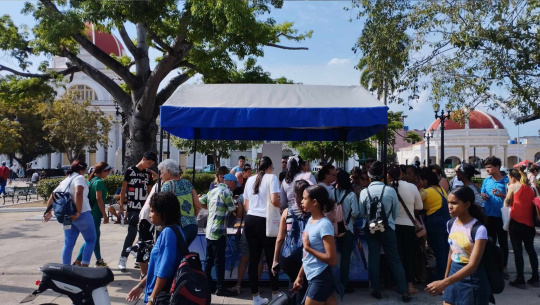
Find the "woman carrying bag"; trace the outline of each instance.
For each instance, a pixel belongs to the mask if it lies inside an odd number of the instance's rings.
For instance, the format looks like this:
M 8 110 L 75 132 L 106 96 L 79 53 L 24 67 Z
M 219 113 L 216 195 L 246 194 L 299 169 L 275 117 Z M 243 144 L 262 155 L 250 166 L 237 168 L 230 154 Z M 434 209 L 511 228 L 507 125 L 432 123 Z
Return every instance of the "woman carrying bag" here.
M 62 250 L 62 263 L 69 265 L 71 261 L 73 249 L 80 232 L 82 234 L 85 241 L 86 246 L 83 252 L 81 263 L 82 267 L 88 267 L 94 248 L 96 241 L 96 232 L 93 218 L 91 214 L 91 208 L 89 203 L 88 194 L 89 190 L 84 176 L 87 167 L 86 163 L 76 160 L 72 164 L 67 173 L 68 177 L 61 182 L 51 195 L 47 204 L 47 209 L 43 217 L 43 222 L 48 222 L 52 216 L 52 210 L 49 209 L 53 204 L 54 199 L 54 194 L 58 192 L 69 192 L 76 208 L 75 209 L 75 214 L 64 220 L 64 233 L 65 237 L 64 246 Z
M 281 204 L 278 195 L 280 191 L 278 178 L 272 174 L 274 168 L 270 157 L 264 156 L 259 162 L 257 175 L 249 178 L 246 183 L 244 193 L 244 206 L 247 212 L 245 220 L 245 230 L 250 254 L 249 271 L 249 276 L 254 305 L 268 304 L 268 299 L 260 297 L 258 289 L 258 265 L 264 248 L 268 269 L 271 270 L 273 260 L 277 234 L 279 229 L 280 214 L 279 212 Z M 278 277 L 270 272 L 270 278 L 273 297 L 278 294 Z

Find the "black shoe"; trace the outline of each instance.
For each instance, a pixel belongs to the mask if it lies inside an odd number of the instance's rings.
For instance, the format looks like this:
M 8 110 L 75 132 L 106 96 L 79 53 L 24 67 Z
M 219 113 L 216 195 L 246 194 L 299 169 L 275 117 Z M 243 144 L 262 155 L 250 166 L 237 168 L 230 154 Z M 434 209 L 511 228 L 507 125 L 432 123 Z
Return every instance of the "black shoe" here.
M 238 295 L 236 291 L 232 291 L 228 289 L 224 288 L 222 288 L 217 290 L 216 289 L 215 295 L 217 296 L 221 296 L 230 297 Z
M 539 278 L 532 278 L 528 280 L 527 279 L 527 284 L 528 284 L 534 287 L 540 287 L 540 282 Z
M 371 294 L 371 296 L 375 298 L 380 300 L 381 298 L 382 300 L 382 296 L 380 292 L 378 291 L 372 291 Z
M 503 270 L 503 279 L 508 280 L 509 280 L 509 275 L 507 271 L 507 270 L 506 266 Z
M 347 286 L 344 291 L 344 293 L 349 294 L 354 292 L 355 290 L 351 285 L 347 285 Z
M 509 285 L 520 289 L 526 289 L 526 284 L 524 278 L 520 277 L 517 277 L 513 280 L 515 281 L 510 282 Z
M 412 298 L 409 294 L 405 293 L 402 296 L 402 301 L 405 303 L 407 303 L 411 301 L 412 299 Z

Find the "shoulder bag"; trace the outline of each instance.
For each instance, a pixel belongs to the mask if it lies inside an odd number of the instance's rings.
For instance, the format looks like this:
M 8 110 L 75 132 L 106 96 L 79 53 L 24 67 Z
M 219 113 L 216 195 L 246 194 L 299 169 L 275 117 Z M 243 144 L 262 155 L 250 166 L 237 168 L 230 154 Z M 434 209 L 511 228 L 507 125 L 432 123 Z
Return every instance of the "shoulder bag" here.
M 414 217 L 413 216 L 404 202 L 397 189 L 396 187 L 396 193 L 398 198 L 400 202 L 407 214 L 409 218 L 412 222 L 415 228 L 415 231 L 417 238 L 420 238 L 426 235 L 427 235 L 426 229 L 423 225 L 420 220 Z
M 277 237 L 279 232 L 279 227 L 281 215 L 281 211 L 280 207 L 276 207 L 272 204 L 271 197 L 271 185 L 274 175 L 270 175 L 269 179 L 267 179 L 266 189 L 267 195 L 267 199 L 266 222 L 266 237 Z M 264 180 L 264 175 L 263 178 Z

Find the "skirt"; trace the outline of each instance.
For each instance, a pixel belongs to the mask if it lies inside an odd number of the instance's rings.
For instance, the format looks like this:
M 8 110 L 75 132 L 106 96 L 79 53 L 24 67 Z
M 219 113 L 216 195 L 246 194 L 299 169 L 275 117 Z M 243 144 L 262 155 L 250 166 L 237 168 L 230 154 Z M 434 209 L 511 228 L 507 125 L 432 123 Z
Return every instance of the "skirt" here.
M 476 271 L 462 280 L 447 287 L 444 292 L 442 299 L 446 302 L 455 305 L 487 305 L 491 296 L 490 284 L 483 266 L 481 264 Z M 449 276 L 453 275 L 466 265 L 454 262 L 452 261 Z

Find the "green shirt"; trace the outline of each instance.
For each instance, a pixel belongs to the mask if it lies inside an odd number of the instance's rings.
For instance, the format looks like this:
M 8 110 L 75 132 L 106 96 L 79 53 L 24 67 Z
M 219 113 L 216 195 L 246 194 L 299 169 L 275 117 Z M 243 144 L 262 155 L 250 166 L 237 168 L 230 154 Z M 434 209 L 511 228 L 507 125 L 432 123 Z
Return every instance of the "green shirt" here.
M 107 193 L 107 189 L 104 182 L 99 177 L 95 177 L 88 181 L 89 191 L 88 195 L 91 208 L 91 212 L 94 218 L 100 218 L 103 216 L 99 207 L 96 196 L 96 191 L 101 191 L 102 197 L 103 202 L 106 203 Z
M 220 183 L 218 186 L 205 195 L 200 199 L 201 203 L 207 205 L 208 211 L 208 217 L 206 231 L 206 238 L 210 240 L 217 240 L 221 237 L 226 236 L 227 222 L 227 212 L 233 211 L 236 209 L 236 205 L 233 200 L 233 195 L 226 184 Z

